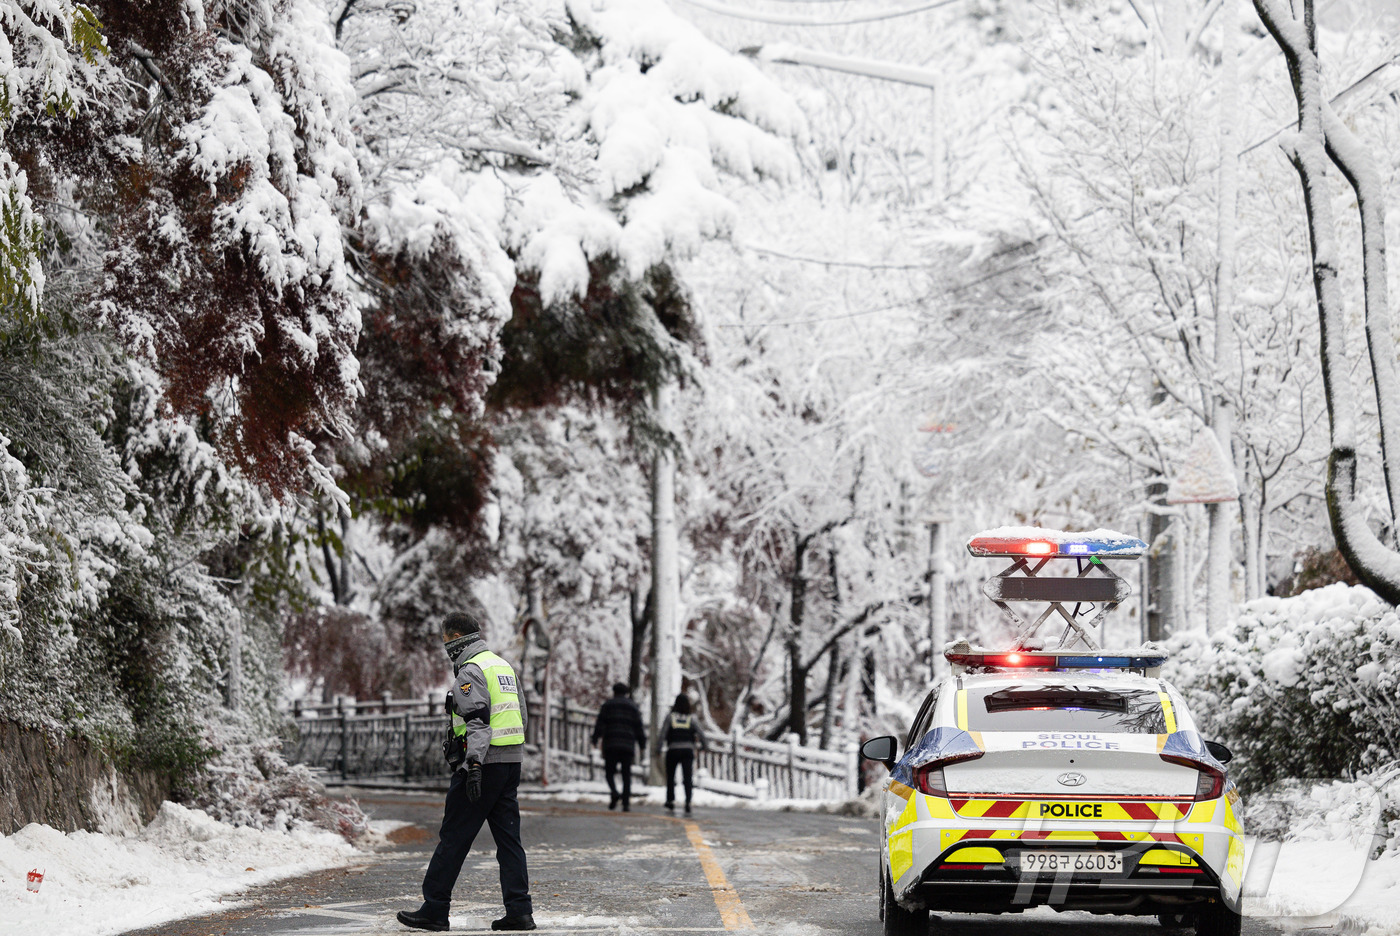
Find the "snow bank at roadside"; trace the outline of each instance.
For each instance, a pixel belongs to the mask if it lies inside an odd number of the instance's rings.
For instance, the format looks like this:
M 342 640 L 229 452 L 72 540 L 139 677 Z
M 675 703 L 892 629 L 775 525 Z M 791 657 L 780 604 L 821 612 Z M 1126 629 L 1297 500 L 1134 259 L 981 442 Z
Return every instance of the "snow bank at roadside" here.
M 8 836 L 0 836 L 0 936 L 43 933 L 47 936 L 100 936 L 221 909 L 222 897 L 245 888 L 300 873 L 343 865 L 359 852 L 338 835 L 307 826 L 286 831 L 261 830 L 224 824 L 199 811 L 166 801 L 157 816 L 141 833 L 127 837 L 87 832 L 64 833 L 44 825 L 31 824 Z M 26 875 L 32 868 L 45 873 L 38 893 L 26 890 Z
M 1341 928 L 1344 932 L 1377 936 L 1400 936 L 1400 848 L 1396 848 L 1394 805 L 1400 792 L 1400 771 L 1392 770 L 1348 780 L 1286 780 L 1245 796 L 1243 822 L 1249 836 L 1245 862 L 1245 911 L 1248 915 L 1286 921 L 1289 928 Z

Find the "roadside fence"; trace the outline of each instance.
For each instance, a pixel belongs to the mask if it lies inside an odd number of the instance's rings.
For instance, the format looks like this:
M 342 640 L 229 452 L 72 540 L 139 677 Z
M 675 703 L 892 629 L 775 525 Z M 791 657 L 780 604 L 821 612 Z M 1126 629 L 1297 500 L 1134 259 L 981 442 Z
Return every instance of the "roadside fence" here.
M 289 761 L 315 767 L 340 780 L 410 783 L 444 779 L 446 769 L 440 749 L 447 722 L 440 693 L 417 699 L 382 698 L 366 700 L 342 697 L 331 704 L 315 705 L 296 700 L 288 712 L 297 726 L 296 744 L 288 746 Z M 854 743 L 837 752 L 799 745 L 794 737 L 782 742 L 765 741 L 736 732 L 706 739 L 706 749 L 696 753 L 696 785 L 719 792 L 756 799 L 776 798 L 841 800 L 856 796 L 859 759 Z M 541 703 L 536 699 L 527 701 L 527 749 L 538 752 L 526 766 L 546 783 L 602 778 L 602 757 L 589 741 L 598 712 L 563 700 L 550 704 L 548 720 L 535 716 Z M 646 754 L 634 767 L 634 775 L 645 781 L 649 767 Z

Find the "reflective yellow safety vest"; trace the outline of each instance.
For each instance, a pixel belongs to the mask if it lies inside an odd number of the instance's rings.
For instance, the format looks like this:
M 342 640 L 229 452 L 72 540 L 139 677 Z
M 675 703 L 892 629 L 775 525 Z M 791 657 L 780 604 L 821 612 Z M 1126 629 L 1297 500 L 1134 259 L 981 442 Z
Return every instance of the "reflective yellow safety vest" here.
M 465 661 L 478 666 L 482 670 L 489 696 L 490 710 L 489 724 L 491 731 L 490 746 L 506 746 L 524 743 L 524 728 L 515 673 L 511 667 L 504 659 L 489 651 L 484 651 Z M 466 722 L 454 711 L 452 725 L 454 734 L 461 737 L 466 731 Z

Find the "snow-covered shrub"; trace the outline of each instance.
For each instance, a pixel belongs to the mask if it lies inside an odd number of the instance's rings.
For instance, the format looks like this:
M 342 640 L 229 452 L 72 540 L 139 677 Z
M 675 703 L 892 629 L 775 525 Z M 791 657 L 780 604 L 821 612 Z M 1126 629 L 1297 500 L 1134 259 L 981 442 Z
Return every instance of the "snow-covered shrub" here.
M 1288 598 L 1265 598 L 1247 604 L 1232 629 L 1209 638 L 1197 631 L 1175 635 L 1170 645 L 1172 659 L 1163 673 L 1186 694 L 1206 733 L 1226 743 L 1237 756 L 1231 770 L 1243 788 L 1258 788 L 1285 778 L 1345 776 L 1360 770 L 1372 770 L 1395 759 L 1400 748 L 1400 706 L 1395 703 L 1400 677 L 1400 614 L 1367 588 L 1339 583 Z
M 185 800 L 215 819 L 237 826 L 287 831 L 309 824 L 334 832 L 353 842 L 368 831 L 368 818 L 354 800 L 331 800 L 322 785 L 305 765 L 289 765 L 279 752 L 277 739 L 265 739 L 249 742 L 229 737 L 193 779 L 185 793 Z

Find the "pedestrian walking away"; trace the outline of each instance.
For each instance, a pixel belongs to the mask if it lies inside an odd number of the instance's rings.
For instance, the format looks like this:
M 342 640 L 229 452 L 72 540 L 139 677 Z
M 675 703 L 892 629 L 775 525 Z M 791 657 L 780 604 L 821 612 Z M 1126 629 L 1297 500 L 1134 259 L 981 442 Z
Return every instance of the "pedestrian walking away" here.
M 446 799 L 438 844 L 422 882 L 423 904 L 417 911 L 400 911 L 396 918 L 407 927 L 435 931 L 447 931 L 452 893 L 466 857 L 483 823 L 488 824 L 495 841 L 505 915 L 491 923 L 492 930 L 535 930 L 525 853 L 520 836 L 520 815 L 517 794 L 521 771 L 526 713 L 514 671 L 506 661 L 489 650 L 481 635 L 486 612 L 473 601 L 467 609 L 447 615 L 441 627 L 444 648 L 454 667 L 453 687 L 446 700 L 449 728 L 443 749 L 453 773 Z
M 613 697 L 602 704 L 592 734 L 592 743 L 600 745 L 603 754 L 605 774 L 610 794 L 609 810 L 614 809 L 621 803 L 623 811 L 630 811 L 632 772 L 635 751 L 639 748 L 645 751 L 646 735 L 640 710 L 630 696 L 630 687 L 625 683 L 619 682 L 612 685 Z M 620 790 L 614 778 L 614 773 L 621 772 Z
M 682 692 L 677 697 L 664 725 L 666 792 L 665 808 L 673 811 L 675 807 L 675 776 L 677 768 L 681 770 L 685 797 L 684 808 L 685 815 L 690 815 L 693 792 L 693 774 L 695 750 L 704 748 L 704 738 L 693 713 L 689 697 Z

